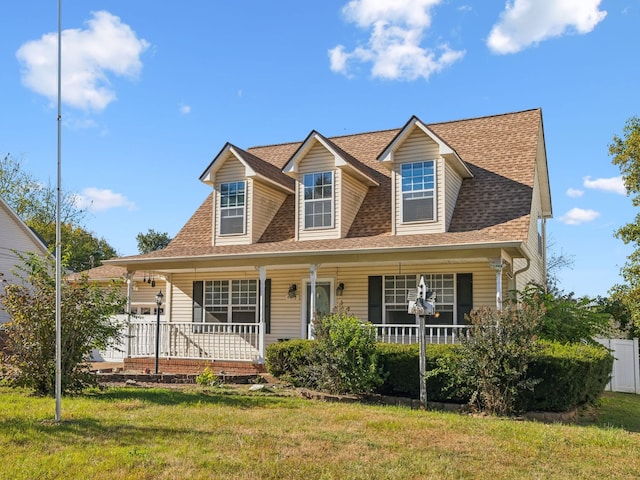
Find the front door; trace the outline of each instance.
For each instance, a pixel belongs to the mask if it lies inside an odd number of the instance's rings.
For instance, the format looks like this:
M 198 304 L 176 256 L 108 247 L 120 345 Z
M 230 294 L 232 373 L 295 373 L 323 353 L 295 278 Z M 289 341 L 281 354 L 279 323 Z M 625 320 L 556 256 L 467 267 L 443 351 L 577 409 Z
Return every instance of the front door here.
M 316 288 L 315 307 L 316 313 L 315 318 L 319 319 L 331 312 L 331 282 L 316 282 Z M 311 285 L 307 283 L 306 292 L 306 324 L 309 325 L 311 317 L 310 303 L 311 295 Z

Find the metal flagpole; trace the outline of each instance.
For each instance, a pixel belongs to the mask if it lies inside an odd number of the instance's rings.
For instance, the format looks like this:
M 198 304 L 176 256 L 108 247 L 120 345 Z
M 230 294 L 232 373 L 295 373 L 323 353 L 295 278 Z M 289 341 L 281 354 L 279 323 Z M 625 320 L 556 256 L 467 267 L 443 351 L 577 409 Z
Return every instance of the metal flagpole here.
M 62 57 L 61 52 L 62 37 L 61 36 L 61 8 L 62 0 L 58 0 L 58 42 L 57 103 L 57 188 L 56 211 L 56 257 L 55 261 L 56 265 L 55 320 L 56 336 L 55 381 L 55 389 L 56 405 L 55 420 L 59 422 L 61 418 L 62 376 L 61 367 L 61 283 L 62 279 L 61 270 L 61 61 Z

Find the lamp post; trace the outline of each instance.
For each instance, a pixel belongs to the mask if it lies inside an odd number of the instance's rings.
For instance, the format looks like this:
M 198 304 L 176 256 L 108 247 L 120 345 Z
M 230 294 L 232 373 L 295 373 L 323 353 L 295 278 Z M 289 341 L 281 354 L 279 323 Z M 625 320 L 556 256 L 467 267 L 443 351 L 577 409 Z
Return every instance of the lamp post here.
M 155 338 L 156 342 L 155 347 L 155 374 L 158 374 L 159 357 L 160 335 L 160 309 L 164 295 L 163 295 L 161 290 L 155 297 L 156 299 L 157 310 L 156 330 L 156 334 Z

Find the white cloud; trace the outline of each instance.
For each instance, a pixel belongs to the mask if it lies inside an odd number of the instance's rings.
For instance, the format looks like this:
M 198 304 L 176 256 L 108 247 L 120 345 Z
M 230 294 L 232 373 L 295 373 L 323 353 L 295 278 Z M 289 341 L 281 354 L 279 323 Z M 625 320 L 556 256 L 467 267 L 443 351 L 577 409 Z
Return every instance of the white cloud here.
M 138 38 L 135 32 L 119 18 L 106 11 L 93 12 L 93 18 L 86 22 L 87 29 L 67 29 L 62 32 L 62 100 L 65 104 L 78 109 L 100 111 L 117 98 L 109 79 L 110 75 L 121 76 L 133 79 L 137 78 L 142 68 L 141 55 L 150 45 L 146 40 Z M 18 50 L 16 55 L 22 66 L 22 82 L 28 88 L 48 98 L 53 102 L 57 100 L 57 33 L 46 33 L 40 39 L 24 43 Z
M 88 187 L 83 190 L 81 194 L 77 194 L 75 198 L 76 206 L 81 209 L 86 209 L 93 212 L 99 212 L 108 210 L 113 208 L 126 207 L 132 211 L 135 207 L 135 203 L 129 200 L 122 194 L 116 193 L 109 189 L 100 189 L 93 187 Z
M 627 195 L 626 187 L 621 176 L 608 178 L 600 178 L 592 180 L 589 176 L 583 178 L 583 185 L 585 188 L 598 190 L 623 195 Z
M 572 198 L 575 198 L 582 197 L 584 193 L 584 191 L 578 189 L 570 188 L 566 190 L 566 195 Z
M 501 13 L 499 22 L 493 26 L 487 41 L 488 47 L 496 53 L 503 54 L 515 53 L 530 46 L 550 38 L 561 36 L 568 32 L 576 32 L 582 34 L 590 33 L 606 16 L 608 12 L 599 10 L 601 0 L 507 0 L 505 10 Z
M 432 18 L 430 10 L 442 0 L 351 0 L 342 10 L 346 20 L 364 29 L 370 30 L 370 36 L 366 45 L 358 47 L 351 51 L 347 51 L 345 46 L 339 45 L 328 51 L 331 71 L 352 77 L 350 69 L 355 63 L 371 63 L 373 77 L 395 80 L 414 80 L 421 77 L 427 79 L 434 73 L 441 71 L 463 57 L 466 52 L 453 50 L 447 44 L 441 44 L 432 49 L 421 45 L 425 31 L 430 27 Z
M 561 217 L 559 219 L 560 222 L 570 225 L 577 225 L 588 222 L 592 221 L 599 217 L 600 213 L 591 209 L 587 209 L 573 208 L 566 213 Z
M 191 111 L 191 105 L 181 104 L 179 106 L 179 111 L 182 115 L 186 115 L 190 113 Z

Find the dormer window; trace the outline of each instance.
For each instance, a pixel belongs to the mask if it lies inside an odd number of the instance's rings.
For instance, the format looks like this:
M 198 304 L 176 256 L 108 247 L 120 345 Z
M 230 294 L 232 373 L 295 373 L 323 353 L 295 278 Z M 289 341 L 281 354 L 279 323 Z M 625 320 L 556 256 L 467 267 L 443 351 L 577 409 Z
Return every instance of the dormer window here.
M 403 223 L 426 221 L 435 221 L 435 162 L 431 160 L 427 161 L 402 164 L 401 168 L 402 184 L 402 219 Z
M 223 183 L 220 186 L 220 235 L 241 234 L 245 234 L 246 200 L 246 181 Z
M 333 172 L 328 172 L 312 173 L 303 175 L 304 197 L 304 229 L 325 228 L 329 228 L 333 227 L 333 212 L 334 208 L 333 203 Z

